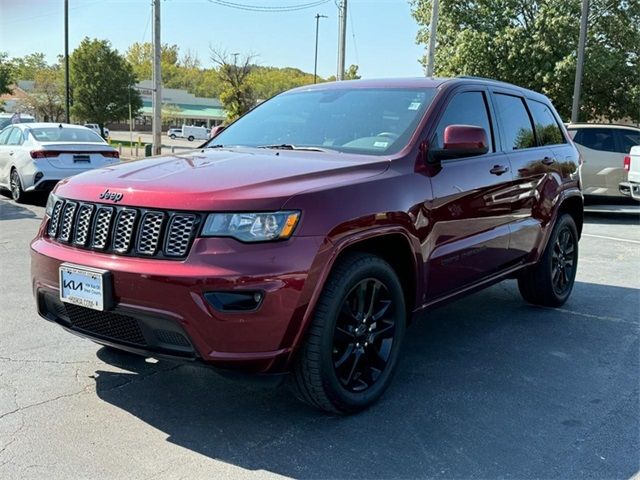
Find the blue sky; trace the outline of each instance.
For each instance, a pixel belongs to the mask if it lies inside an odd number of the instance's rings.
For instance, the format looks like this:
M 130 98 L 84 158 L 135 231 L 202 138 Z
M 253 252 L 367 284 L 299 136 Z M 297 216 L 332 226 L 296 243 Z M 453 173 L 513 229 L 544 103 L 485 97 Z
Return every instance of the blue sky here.
M 258 54 L 258 63 L 265 66 L 293 66 L 312 73 L 315 35 L 315 13 L 329 16 L 320 22 L 318 73 L 324 77 L 335 74 L 337 61 L 337 36 L 338 24 L 337 9 L 333 0 L 315 8 L 289 13 L 261 13 L 242 11 L 218 5 L 207 0 L 162 0 L 162 42 L 178 45 L 183 53 L 188 50 L 197 54 L 203 65 L 210 66 L 209 45 L 232 52 L 253 53 Z M 361 74 L 367 78 L 417 76 L 424 75 L 418 59 L 423 53 L 423 48 L 415 44 L 417 26 L 410 14 L 408 0 L 349 0 L 350 19 L 348 23 L 346 64 L 359 64 Z M 70 44 L 71 51 L 86 36 L 108 39 L 122 54 L 132 42 L 151 41 L 151 0 L 69 0 Z M 37 52 L 44 52 L 50 62 L 64 51 L 63 22 L 63 0 L 0 0 L 0 51 L 7 51 L 11 57 Z M 287 5 L 307 3 L 311 0 L 232 0 L 236 3 L 267 5 Z

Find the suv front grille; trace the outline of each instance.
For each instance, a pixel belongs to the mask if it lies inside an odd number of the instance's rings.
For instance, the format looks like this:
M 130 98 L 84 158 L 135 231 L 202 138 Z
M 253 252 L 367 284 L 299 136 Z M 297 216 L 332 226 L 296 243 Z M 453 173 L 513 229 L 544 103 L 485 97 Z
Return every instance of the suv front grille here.
M 104 205 L 64 200 L 57 201 L 53 208 L 47 231 L 49 236 L 57 241 L 83 248 L 122 255 L 175 259 L 184 258 L 188 253 L 199 226 L 201 218 L 200 214 L 183 212 L 163 211 Z

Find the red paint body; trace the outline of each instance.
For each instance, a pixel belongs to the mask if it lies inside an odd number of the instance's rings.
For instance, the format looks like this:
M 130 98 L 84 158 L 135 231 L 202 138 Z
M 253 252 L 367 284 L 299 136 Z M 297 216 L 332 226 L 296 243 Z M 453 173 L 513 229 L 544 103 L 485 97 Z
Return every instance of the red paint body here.
M 113 292 L 117 311 L 136 311 L 169 319 L 183 326 L 201 360 L 210 364 L 256 372 L 285 372 L 303 338 L 317 299 L 334 262 L 341 252 L 370 239 L 391 235 L 401 250 L 396 256 L 411 255 L 411 268 L 405 281 L 414 312 L 501 279 L 538 260 L 559 209 L 569 201 L 581 201 L 578 153 L 564 131 L 565 144 L 505 152 L 500 147 L 499 128 L 495 133 L 496 151 L 477 157 L 428 163 L 428 141 L 449 98 L 463 90 L 501 91 L 547 102 L 543 96 L 505 84 L 475 80 L 409 80 L 349 82 L 321 85 L 312 88 L 375 87 L 438 87 L 438 92 L 406 147 L 393 156 L 369 156 L 317 152 L 260 150 L 251 148 L 197 150 L 184 155 L 149 159 L 93 171 L 60 183 L 54 193 L 62 198 L 94 202 L 105 189 L 125 193 L 120 205 L 206 212 L 292 210 L 303 212 L 293 237 L 282 242 L 245 244 L 230 238 L 197 238 L 184 261 L 124 257 L 79 249 L 53 241 L 46 236 L 47 217 L 32 244 L 32 269 L 34 292 L 58 293 L 58 266 L 64 262 L 109 270 L 113 276 Z M 264 301 L 256 312 L 223 313 L 211 307 L 202 294 L 215 290 L 264 290 Z M 504 167 L 504 174 L 490 173 L 497 166 Z

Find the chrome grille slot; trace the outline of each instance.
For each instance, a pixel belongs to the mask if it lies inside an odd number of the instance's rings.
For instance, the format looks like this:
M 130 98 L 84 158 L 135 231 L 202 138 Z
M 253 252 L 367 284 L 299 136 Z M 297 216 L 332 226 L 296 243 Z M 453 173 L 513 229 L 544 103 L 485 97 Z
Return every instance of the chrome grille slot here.
M 48 234 L 51 238 L 57 236 L 60 217 L 64 201 L 60 200 L 55 203 L 52 213 L 51 218 L 49 223 Z
M 194 231 L 194 227 L 196 223 L 196 217 L 192 214 L 175 214 L 171 217 L 167 231 L 164 251 L 167 256 L 179 257 L 183 256 L 187 253 Z
M 137 240 L 136 249 L 137 253 L 144 255 L 154 255 L 157 251 L 160 239 L 160 236 L 165 215 L 161 212 L 146 212 L 141 221 Z
M 85 246 L 89 237 L 89 234 L 94 206 L 91 204 L 83 204 L 79 207 L 76 220 L 74 240 L 73 243 L 80 246 Z
M 106 247 L 109 236 L 112 218 L 114 210 L 112 207 L 99 207 L 97 210 L 95 222 L 93 230 L 93 236 L 91 246 L 97 249 L 103 249 Z
M 129 249 L 137 215 L 137 211 L 133 209 L 122 209 L 117 216 L 113 245 L 113 250 L 118 253 L 126 253 Z
M 61 219 L 60 232 L 58 238 L 61 241 L 65 242 L 69 242 L 71 238 L 73 231 L 73 224 L 75 216 L 76 209 L 78 205 L 76 202 L 67 201 L 64 206 Z

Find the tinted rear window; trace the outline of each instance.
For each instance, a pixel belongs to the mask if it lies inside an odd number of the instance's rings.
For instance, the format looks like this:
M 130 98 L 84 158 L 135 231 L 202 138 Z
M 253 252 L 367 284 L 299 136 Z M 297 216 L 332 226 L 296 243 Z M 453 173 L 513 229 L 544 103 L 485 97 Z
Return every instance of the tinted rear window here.
M 34 128 L 29 130 L 31 134 L 38 142 L 78 142 L 101 143 L 105 143 L 101 137 L 92 131 L 83 128 L 53 127 L 46 128 Z
M 610 128 L 576 128 L 572 139 L 577 143 L 591 149 L 609 152 L 616 152 L 615 138 L 614 130 Z
M 532 124 L 522 98 L 514 96 L 502 94 L 496 94 L 495 96 L 501 130 L 503 137 L 503 142 L 504 146 L 507 151 L 533 147 L 536 145 Z
M 633 146 L 640 145 L 640 132 L 631 131 L 633 130 L 620 129 L 617 130 L 621 146 L 622 153 L 628 153 Z
M 565 143 L 565 140 L 561 130 L 550 108 L 546 105 L 537 101 L 530 101 L 528 102 L 535 126 L 535 130 L 539 145 L 551 145 Z

